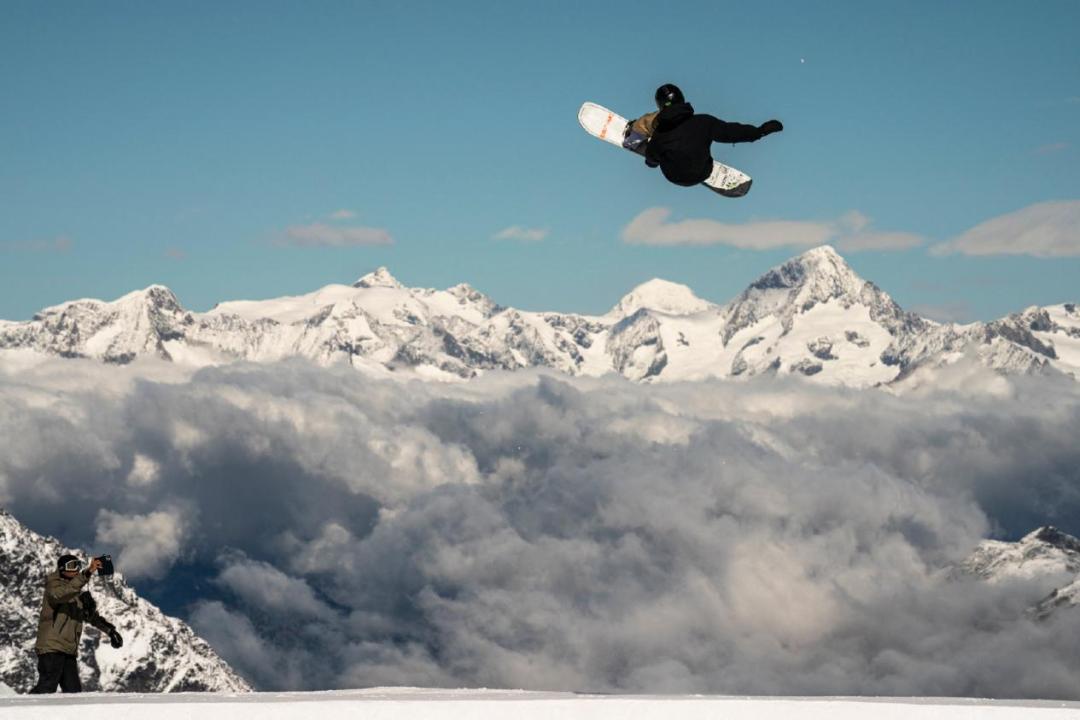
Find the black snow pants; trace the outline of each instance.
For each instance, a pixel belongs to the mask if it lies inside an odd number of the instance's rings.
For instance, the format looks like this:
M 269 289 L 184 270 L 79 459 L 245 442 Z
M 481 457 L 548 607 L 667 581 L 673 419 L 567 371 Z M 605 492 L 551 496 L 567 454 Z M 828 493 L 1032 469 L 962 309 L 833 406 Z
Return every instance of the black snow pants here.
M 82 689 L 78 671 L 76 656 L 58 652 L 44 653 L 38 656 L 38 667 L 39 679 L 37 685 L 30 690 L 30 694 L 48 694 L 55 693 L 58 685 L 64 693 L 80 693 Z

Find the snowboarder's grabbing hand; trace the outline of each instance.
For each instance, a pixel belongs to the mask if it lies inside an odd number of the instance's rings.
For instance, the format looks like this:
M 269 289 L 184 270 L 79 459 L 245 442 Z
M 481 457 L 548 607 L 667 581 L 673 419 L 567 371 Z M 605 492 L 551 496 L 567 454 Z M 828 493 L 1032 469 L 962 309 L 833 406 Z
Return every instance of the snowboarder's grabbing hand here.
M 673 84 L 666 84 L 658 88 L 655 95 L 658 111 L 647 114 L 628 124 L 625 133 L 624 146 L 635 150 L 635 144 L 647 143 L 645 150 L 645 162 L 650 167 L 659 167 L 669 181 L 681 186 L 692 186 L 703 182 L 712 173 L 713 165 L 710 149 L 712 142 L 736 143 L 753 142 L 767 135 L 784 130 L 779 120 L 770 120 L 758 126 L 724 121 L 707 114 L 695 114 L 693 108 L 685 99 L 681 90 Z

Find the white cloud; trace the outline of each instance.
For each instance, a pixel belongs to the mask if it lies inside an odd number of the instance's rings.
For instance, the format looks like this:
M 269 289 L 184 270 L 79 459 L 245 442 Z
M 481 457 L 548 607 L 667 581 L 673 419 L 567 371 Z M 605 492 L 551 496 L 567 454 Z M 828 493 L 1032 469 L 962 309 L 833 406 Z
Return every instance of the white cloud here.
M 512 226 L 504 229 L 493 235 L 493 240 L 516 240 L 526 242 L 537 242 L 541 241 L 547 237 L 550 232 L 546 229 L 527 228 L 519 226 Z
M 215 582 L 228 589 L 239 597 L 247 607 L 257 607 L 265 610 L 301 618 L 333 618 L 334 611 L 317 598 L 310 586 L 303 580 L 289 576 L 269 564 L 241 557 L 229 559 Z
M 1056 143 L 1051 143 L 1040 146 L 1035 149 L 1036 154 L 1045 155 L 1058 153 L 1064 151 L 1070 147 L 1069 143 L 1063 142 L 1058 142 Z
M 833 242 L 838 250 L 849 252 L 903 250 L 923 245 L 923 239 L 915 234 L 900 232 L 882 232 L 871 229 L 871 219 L 857 211 L 850 211 L 832 225 L 835 236 Z
M 7 241 L 0 241 L 0 252 L 25 253 L 56 253 L 61 254 L 69 252 L 74 244 L 67 235 L 60 235 L 53 238 Z
M 755 221 L 744 223 L 726 223 L 709 219 L 692 219 L 670 222 L 671 209 L 657 207 L 645 210 L 632 220 L 622 232 L 622 240 L 629 244 L 664 246 L 687 245 L 727 245 L 744 249 L 765 250 L 783 247 L 806 248 L 830 243 L 841 250 L 851 252 L 870 250 L 903 250 L 920 245 L 923 241 L 919 236 L 907 233 L 874 231 L 869 228 L 870 222 L 866 216 L 854 210 L 836 221 Z
M 278 244 L 308 247 L 338 247 L 384 245 L 393 244 L 394 240 L 388 231 L 380 228 L 360 227 L 341 227 L 331 226 L 321 223 L 314 223 L 309 225 L 293 226 L 286 229 L 284 237 L 279 239 Z
M 911 306 L 910 311 L 925 318 L 945 323 L 967 323 L 975 319 L 971 308 L 967 303 L 959 302 L 933 305 L 925 304 Z
M 1020 210 L 993 218 L 980 224 L 949 241 L 932 247 L 931 254 L 944 255 L 957 253 L 974 256 L 991 255 L 1028 255 L 1043 258 L 1080 256 L 1080 200 L 1067 200 L 1034 204 Z
M 345 220 L 354 219 L 357 215 L 355 211 L 344 209 L 339 209 L 330 215 L 329 218 L 333 220 Z
M 173 508 L 142 514 L 124 515 L 103 509 L 98 513 L 96 526 L 97 530 L 96 539 L 101 547 L 119 547 L 116 560 L 117 565 L 129 576 L 159 578 L 165 575 L 178 558 L 183 548 L 188 524 L 180 508 Z
M 147 455 L 137 453 L 134 458 L 131 471 L 129 473 L 127 479 L 128 484 L 133 487 L 144 487 L 152 485 L 158 481 L 161 469 L 158 463 Z

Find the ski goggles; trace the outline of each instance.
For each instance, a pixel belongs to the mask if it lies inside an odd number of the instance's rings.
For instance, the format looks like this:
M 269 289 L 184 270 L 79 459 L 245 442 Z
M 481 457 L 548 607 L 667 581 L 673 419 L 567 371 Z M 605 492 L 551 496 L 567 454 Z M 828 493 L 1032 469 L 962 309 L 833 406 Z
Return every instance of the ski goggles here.
M 72 572 L 76 572 L 80 570 L 82 566 L 81 562 L 77 559 L 73 559 L 66 562 L 63 566 L 64 571 Z

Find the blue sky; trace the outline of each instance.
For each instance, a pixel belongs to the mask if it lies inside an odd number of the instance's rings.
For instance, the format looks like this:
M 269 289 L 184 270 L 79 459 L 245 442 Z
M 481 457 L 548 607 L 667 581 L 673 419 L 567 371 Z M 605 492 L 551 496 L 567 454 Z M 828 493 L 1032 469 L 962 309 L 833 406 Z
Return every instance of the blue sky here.
M 904 306 L 946 319 L 987 319 L 1034 304 L 1080 301 L 1080 2 L 736 3 L 623 3 L 611 8 L 575 2 L 380 2 L 2 3 L 0 12 L 0 318 L 23 320 L 43 306 L 78 297 L 112 298 L 155 282 L 169 285 L 189 309 L 205 310 L 218 301 L 306 292 L 332 282 L 348 282 L 382 264 L 408 285 L 442 288 L 466 280 L 501 303 L 528 309 L 603 312 L 635 285 L 654 276 L 688 284 L 702 297 L 725 302 L 767 268 L 801 251 L 816 236 L 833 240 L 855 269 L 887 290 Z M 698 110 L 745 123 L 781 118 L 786 132 L 746 146 L 714 146 L 714 155 L 755 177 L 753 192 L 738 201 L 670 185 L 634 157 L 586 136 L 575 119 L 580 102 L 591 99 L 630 116 L 651 109 L 653 89 L 665 81 L 678 83 Z M 669 211 L 660 228 L 627 243 L 630 222 Z M 791 235 L 761 241 L 764 221 L 789 221 Z M 535 231 L 540 240 L 494 239 L 513 226 Z M 892 249 L 856 251 L 870 241 Z

